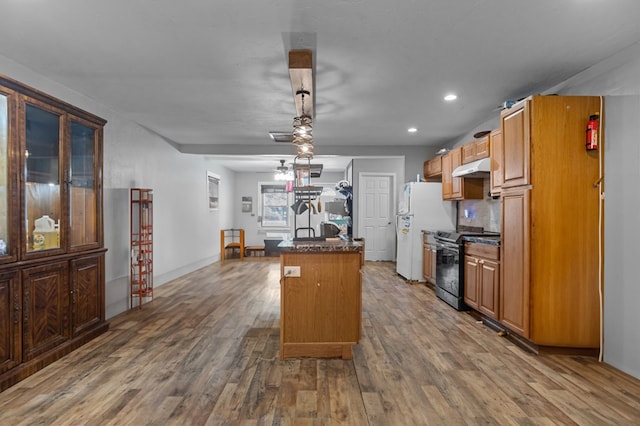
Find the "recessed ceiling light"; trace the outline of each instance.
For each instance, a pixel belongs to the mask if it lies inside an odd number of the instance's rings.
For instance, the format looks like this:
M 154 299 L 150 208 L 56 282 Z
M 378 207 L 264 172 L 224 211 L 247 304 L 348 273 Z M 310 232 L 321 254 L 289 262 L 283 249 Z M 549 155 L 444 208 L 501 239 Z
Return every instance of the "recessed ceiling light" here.
M 445 101 L 452 101 L 457 99 L 457 95 L 456 95 L 452 93 L 451 94 L 447 94 L 444 98 Z
M 408 127 L 408 131 L 409 133 L 413 133 L 417 132 L 418 129 L 415 127 L 410 127 L 409 129 Z

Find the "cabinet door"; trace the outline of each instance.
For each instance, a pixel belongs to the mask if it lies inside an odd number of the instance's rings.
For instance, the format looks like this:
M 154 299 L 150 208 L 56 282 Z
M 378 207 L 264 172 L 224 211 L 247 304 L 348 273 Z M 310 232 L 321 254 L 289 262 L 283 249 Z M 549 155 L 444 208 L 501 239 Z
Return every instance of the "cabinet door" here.
M 357 342 L 360 336 L 361 314 L 361 288 L 360 253 L 323 253 L 321 254 L 283 254 L 282 260 L 284 265 L 299 265 L 301 269 L 301 277 L 284 278 L 282 293 L 282 340 L 287 343 L 348 342 Z
M 11 145 L 14 140 L 15 126 L 16 95 L 8 89 L 0 88 L 0 263 L 9 263 L 17 260 L 17 246 L 19 238 L 17 223 L 19 207 L 16 201 L 18 197 L 11 197 L 11 194 L 16 194 L 17 182 L 15 168 L 19 167 L 11 154 L 17 150 Z
M 0 273 L 0 374 L 14 367 L 19 364 L 21 360 L 20 333 L 20 316 L 21 296 L 19 291 L 18 272 Z
M 24 149 L 20 151 L 25 153 L 24 166 L 24 210 L 25 214 L 23 236 L 25 255 L 29 257 L 39 257 L 61 251 L 61 242 L 64 238 L 64 229 L 59 226 L 65 222 L 63 216 L 63 192 L 65 188 L 62 181 L 62 154 L 64 135 L 64 119 L 62 111 L 33 99 L 27 98 L 21 105 L 24 109 Z
M 470 307 L 477 310 L 478 308 L 478 292 L 479 284 L 478 279 L 479 275 L 478 271 L 479 265 L 479 259 L 472 256 L 465 256 L 464 283 L 464 302 Z
M 501 116 L 503 145 L 504 175 L 503 187 L 508 187 L 528 185 L 530 183 L 529 174 L 530 145 L 529 124 L 529 112 L 528 101 L 524 101 L 508 110 L 503 111 Z
M 69 176 L 65 181 L 69 188 L 70 225 L 69 242 L 71 251 L 85 250 L 100 247 L 102 243 L 101 223 L 102 219 L 101 172 L 102 154 L 101 149 L 102 129 L 95 125 L 74 117 L 70 121 L 70 158 L 69 169 L 64 172 Z
M 442 158 L 441 156 L 437 156 L 430 160 L 429 161 L 429 172 L 430 176 L 440 176 L 442 173 Z
M 69 339 L 70 335 L 69 306 L 70 291 L 69 287 L 67 262 L 63 262 L 23 269 L 23 357 L 25 362 Z
M 499 293 L 499 263 L 494 262 L 486 259 L 481 259 L 478 271 L 479 277 L 480 287 L 478 291 L 478 309 L 493 319 L 498 319 Z
M 451 177 L 451 199 L 459 199 L 463 198 L 463 179 L 458 177 Z M 450 160 L 451 162 L 449 176 L 453 170 L 462 164 L 462 151 L 460 147 L 459 147 L 449 152 Z
M 490 155 L 491 165 L 490 182 L 491 186 L 490 191 L 492 195 L 498 195 L 500 193 L 504 178 L 503 157 L 503 141 L 501 128 L 495 130 L 490 133 Z
M 104 260 L 104 256 L 95 256 L 75 260 L 71 262 L 72 298 L 72 314 L 73 334 L 74 336 L 99 323 L 104 319 L 103 301 L 104 297 L 101 284 L 103 281 L 104 269 L 103 264 Z
M 500 284 L 500 318 L 502 323 L 514 331 L 528 338 L 530 334 L 529 325 L 530 321 L 529 314 L 530 287 L 529 274 L 530 264 L 529 255 L 530 251 L 529 230 L 530 222 L 529 218 L 530 196 L 530 190 L 513 190 L 502 193 L 501 211 L 502 216 L 501 255 L 502 264 Z
M 423 246 L 423 275 L 427 282 L 434 283 L 435 285 L 435 267 L 436 259 L 435 257 L 436 253 L 436 249 L 429 245 L 425 244 Z
M 429 248 L 427 244 L 423 244 L 423 276 L 428 282 L 431 276 L 431 265 L 429 257 L 430 257 L 430 253 Z
M 437 254 L 437 250 L 435 246 L 430 246 L 429 251 L 430 251 L 431 273 L 431 283 L 435 284 L 436 276 L 436 270 Z
M 443 156 L 441 165 L 442 169 L 442 192 L 444 200 L 448 200 L 452 198 L 452 192 L 453 188 L 452 183 L 452 159 L 451 152 L 450 152 Z
M 461 148 L 461 163 L 466 164 L 475 161 L 476 157 L 476 142 L 472 141 L 463 145 Z
M 475 141 L 475 160 L 483 159 L 484 158 L 488 158 L 490 154 L 490 140 L 489 136 L 485 136 Z

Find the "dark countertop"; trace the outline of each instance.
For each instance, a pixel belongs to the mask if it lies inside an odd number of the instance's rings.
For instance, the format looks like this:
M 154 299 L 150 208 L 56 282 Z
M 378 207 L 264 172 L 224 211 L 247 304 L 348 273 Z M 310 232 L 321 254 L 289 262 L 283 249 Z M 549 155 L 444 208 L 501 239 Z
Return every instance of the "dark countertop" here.
M 470 242 L 491 245 L 496 246 L 500 246 L 501 240 L 501 236 L 464 236 L 463 239 L 466 242 Z
M 323 241 L 297 241 L 291 240 L 283 241 L 277 245 L 284 252 L 307 252 L 311 253 L 334 252 L 361 252 L 364 248 L 364 241 L 355 241 L 352 239 L 339 239 L 331 239 Z

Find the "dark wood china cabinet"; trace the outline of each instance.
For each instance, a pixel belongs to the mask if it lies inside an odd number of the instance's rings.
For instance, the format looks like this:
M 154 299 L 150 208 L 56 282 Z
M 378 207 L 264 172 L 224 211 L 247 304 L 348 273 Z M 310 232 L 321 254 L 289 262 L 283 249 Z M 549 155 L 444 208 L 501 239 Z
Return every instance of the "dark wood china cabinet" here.
M 0 391 L 30 375 L 106 330 L 104 302 L 104 257 L 102 207 L 102 142 L 105 120 L 11 79 L 0 75 Z

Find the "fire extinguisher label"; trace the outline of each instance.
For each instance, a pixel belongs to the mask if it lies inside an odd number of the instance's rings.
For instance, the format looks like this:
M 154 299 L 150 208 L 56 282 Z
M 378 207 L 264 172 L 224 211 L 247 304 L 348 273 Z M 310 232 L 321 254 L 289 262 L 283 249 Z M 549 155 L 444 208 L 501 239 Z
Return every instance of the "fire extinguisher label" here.
M 590 116 L 587 124 L 586 133 L 586 150 L 596 150 L 598 147 L 598 140 L 599 118 L 599 114 L 595 114 Z

